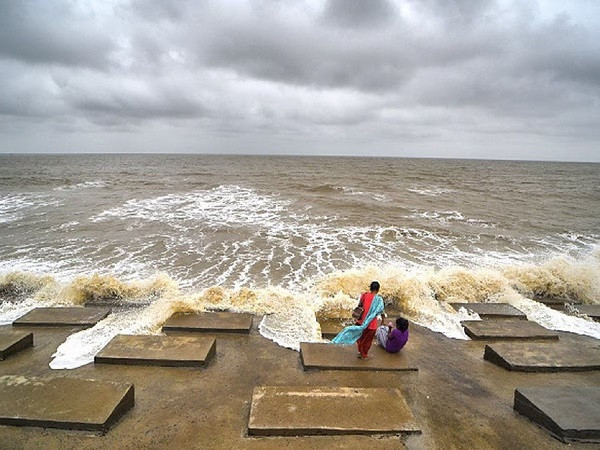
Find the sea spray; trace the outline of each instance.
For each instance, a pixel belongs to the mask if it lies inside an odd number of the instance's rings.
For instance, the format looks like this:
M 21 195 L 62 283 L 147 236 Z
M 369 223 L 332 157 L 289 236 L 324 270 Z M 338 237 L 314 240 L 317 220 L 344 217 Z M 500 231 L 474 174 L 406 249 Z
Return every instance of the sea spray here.
M 0 305 L 0 323 L 9 323 L 35 306 L 84 305 L 90 303 L 103 303 L 117 305 L 112 314 L 92 328 L 71 335 L 58 349 L 51 363 L 51 368 L 73 368 L 91 362 L 95 354 L 116 334 L 143 334 L 160 333 L 161 326 L 172 314 L 216 310 L 248 312 L 264 316 L 259 326 L 259 333 L 285 347 L 298 349 L 301 341 L 321 341 L 318 319 L 349 318 L 359 296 L 375 278 L 382 284 L 381 293 L 388 309 L 398 310 L 410 320 L 452 338 L 467 339 L 460 321 L 479 318 L 461 309 L 458 313 L 450 306 L 450 302 L 502 302 L 511 304 L 524 312 L 532 320 L 550 329 L 568 331 L 600 338 L 600 324 L 583 318 L 552 310 L 538 302 L 528 299 L 525 295 L 568 296 L 589 303 L 600 302 L 600 252 L 595 252 L 578 261 L 565 257 L 553 258 L 537 265 L 525 264 L 484 268 L 448 267 L 440 270 L 424 267 L 407 269 L 398 265 L 379 266 L 371 265 L 333 272 L 311 281 L 304 290 L 292 290 L 276 286 L 254 289 L 247 286 L 236 289 L 219 286 L 211 286 L 200 291 L 183 292 L 176 281 L 163 273 L 144 280 L 127 281 L 105 274 L 75 277 L 71 282 L 60 282 L 48 275 L 38 275 L 16 272 L 0 275 L 0 290 L 3 301 Z M 127 308 L 127 305 L 148 304 L 140 308 Z

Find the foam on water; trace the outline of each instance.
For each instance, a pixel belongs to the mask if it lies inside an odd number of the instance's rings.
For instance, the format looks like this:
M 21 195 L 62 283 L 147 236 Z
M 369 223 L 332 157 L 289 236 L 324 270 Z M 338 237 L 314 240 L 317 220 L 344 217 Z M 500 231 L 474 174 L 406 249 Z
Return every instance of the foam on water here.
M 73 190 L 86 189 L 103 188 L 108 186 L 109 184 L 108 182 L 101 180 L 94 181 L 87 181 L 68 185 L 60 186 L 54 189 L 56 191 L 68 191 Z
M 358 296 L 374 278 L 382 284 L 381 293 L 388 308 L 398 309 L 413 322 L 452 338 L 467 339 L 460 322 L 466 319 L 478 319 L 478 315 L 470 315 L 463 309 L 456 313 L 449 302 L 505 302 L 513 305 L 527 314 L 528 318 L 548 328 L 591 336 L 600 339 L 600 323 L 554 310 L 526 297 L 535 295 L 566 296 L 588 303 L 598 302 L 600 298 L 600 251 L 595 251 L 579 261 L 568 257 L 553 258 L 537 265 L 525 264 L 481 268 L 449 267 L 440 270 L 424 267 L 411 268 L 395 265 L 382 266 L 372 265 L 332 272 L 308 282 L 303 290 L 293 290 L 275 286 L 253 289 L 246 287 L 235 289 L 213 286 L 198 292 L 190 291 L 183 292 L 179 284 L 164 274 L 145 280 L 124 281 L 108 275 L 79 276 L 68 282 L 60 282 L 50 275 L 40 276 L 18 272 L 0 276 L 0 294 L 7 299 L 0 306 L 0 323 L 8 323 L 35 306 L 82 305 L 90 301 L 122 304 L 150 302 L 149 306 L 132 309 L 115 309 L 112 315 L 91 328 L 71 335 L 57 350 L 51 363 L 52 368 L 73 368 L 91 362 L 95 354 L 115 335 L 121 333 L 158 333 L 163 323 L 175 312 L 194 312 L 223 309 L 265 315 L 258 328 L 261 334 L 283 346 L 297 350 L 302 341 L 321 341 L 317 318 L 349 318 Z
M 48 195 L 37 193 L 25 193 L 21 194 L 16 194 L 0 195 L 0 223 L 7 223 L 19 220 L 29 213 L 35 212 L 44 207 L 55 206 L 59 204 L 57 200 Z

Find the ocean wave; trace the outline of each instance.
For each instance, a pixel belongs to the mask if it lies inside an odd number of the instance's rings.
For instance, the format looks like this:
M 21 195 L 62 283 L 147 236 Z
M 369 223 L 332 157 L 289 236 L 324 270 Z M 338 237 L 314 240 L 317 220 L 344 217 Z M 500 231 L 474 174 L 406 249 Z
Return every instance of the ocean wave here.
M 436 186 L 428 186 L 426 187 L 420 186 L 418 187 L 412 187 L 407 189 L 408 192 L 410 192 L 425 196 L 436 197 L 445 194 L 455 192 L 453 189 Z
M 500 302 L 512 304 L 527 314 L 528 318 L 548 328 L 586 335 L 600 339 L 600 323 L 552 310 L 531 299 L 539 295 L 549 297 L 574 298 L 586 303 L 600 303 L 600 251 L 595 251 L 583 258 L 556 257 L 538 264 L 516 264 L 493 267 L 470 268 L 457 266 L 437 270 L 425 267 L 409 269 L 401 265 L 369 265 L 331 273 L 308 280 L 303 289 L 287 289 L 279 286 L 228 288 L 216 285 L 199 291 L 182 289 L 181 285 L 166 275 L 159 275 L 150 279 L 125 281 L 110 275 L 79 276 L 68 282 L 61 282 L 48 275 L 36 275 L 16 272 L 0 275 L 0 293 L 5 299 L 0 308 L 0 323 L 8 323 L 35 306 L 79 305 L 102 302 L 149 306 L 123 311 L 117 311 L 94 327 L 72 335 L 59 347 L 51 364 L 52 368 L 73 368 L 92 361 L 93 355 L 117 333 L 158 333 L 163 323 L 175 312 L 195 312 L 226 309 L 264 315 L 259 327 L 261 334 L 283 346 L 297 350 L 301 341 L 321 341 L 317 318 L 348 318 L 358 296 L 376 278 L 381 284 L 381 293 L 388 307 L 402 312 L 409 320 L 452 338 L 467 339 L 460 322 L 472 317 L 462 310 L 457 312 L 448 304 L 452 302 Z
M 56 206 L 60 204 L 57 200 L 48 195 L 32 193 L 24 193 L 22 194 L 9 194 L 0 196 L 0 223 L 8 223 L 22 219 L 27 213 L 38 210 L 41 208 L 52 206 Z
M 73 184 L 65 185 L 54 188 L 54 191 L 66 191 L 84 189 L 90 189 L 103 188 L 109 186 L 108 182 L 101 180 L 95 181 L 89 181 L 81 182 Z

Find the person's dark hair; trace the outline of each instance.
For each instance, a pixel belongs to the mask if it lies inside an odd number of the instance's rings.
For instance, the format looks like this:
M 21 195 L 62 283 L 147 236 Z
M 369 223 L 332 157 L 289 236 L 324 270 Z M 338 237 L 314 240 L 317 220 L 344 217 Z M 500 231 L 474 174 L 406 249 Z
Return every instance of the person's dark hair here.
M 373 281 L 370 285 L 370 290 L 373 291 L 379 291 L 380 287 L 380 286 L 379 282 L 375 281 Z
M 396 319 L 396 326 L 399 330 L 403 332 L 407 330 L 409 326 L 409 323 L 407 319 L 400 317 Z

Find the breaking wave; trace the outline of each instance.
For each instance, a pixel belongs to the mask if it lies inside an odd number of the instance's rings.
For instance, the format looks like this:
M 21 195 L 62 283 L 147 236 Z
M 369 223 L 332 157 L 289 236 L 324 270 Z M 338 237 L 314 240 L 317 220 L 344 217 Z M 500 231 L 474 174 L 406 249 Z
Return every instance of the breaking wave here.
M 144 280 L 125 281 L 110 275 L 97 274 L 76 277 L 69 281 L 59 281 L 54 276 L 12 272 L 0 275 L 0 297 L 5 298 L 0 307 L 0 323 L 9 323 L 35 306 L 103 304 L 114 305 L 114 313 L 93 327 L 72 335 L 58 348 L 50 365 L 54 369 L 77 367 L 93 361 L 93 356 L 115 335 L 121 333 L 159 333 L 163 323 L 175 312 L 190 312 L 222 309 L 265 315 L 258 328 L 262 335 L 285 347 L 297 349 L 301 341 L 321 341 L 318 319 L 349 317 L 359 295 L 374 278 L 382 284 L 381 293 L 388 307 L 400 311 L 413 322 L 452 338 L 467 339 L 460 322 L 468 318 L 478 318 L 463 311 L 457 312 L 450 306 L 449 302 L 502 302 L 511 304 L 526 313 L 528 318 L 550 329 L 568 331 L 600 339 L 600 323 L 551 309 L 531 299 L 537 296 L 577 299 L 585 303 L 598 303 L 600 299 L 600 250 L 595 250 L 583 258 L 556 257 L 539 264 L 514 264 L 475 268 L 457 266 L 438 269 L 424 267 L 408 268 L 398 265 L 369 265 L 342 271 L 334 271 L 309 281 L 303 289 L 287 289 L 279 286 L 227 288 L 220 286 L 211 286 L 199 291 L 187 290 L 167 275 L 160 275 Z

